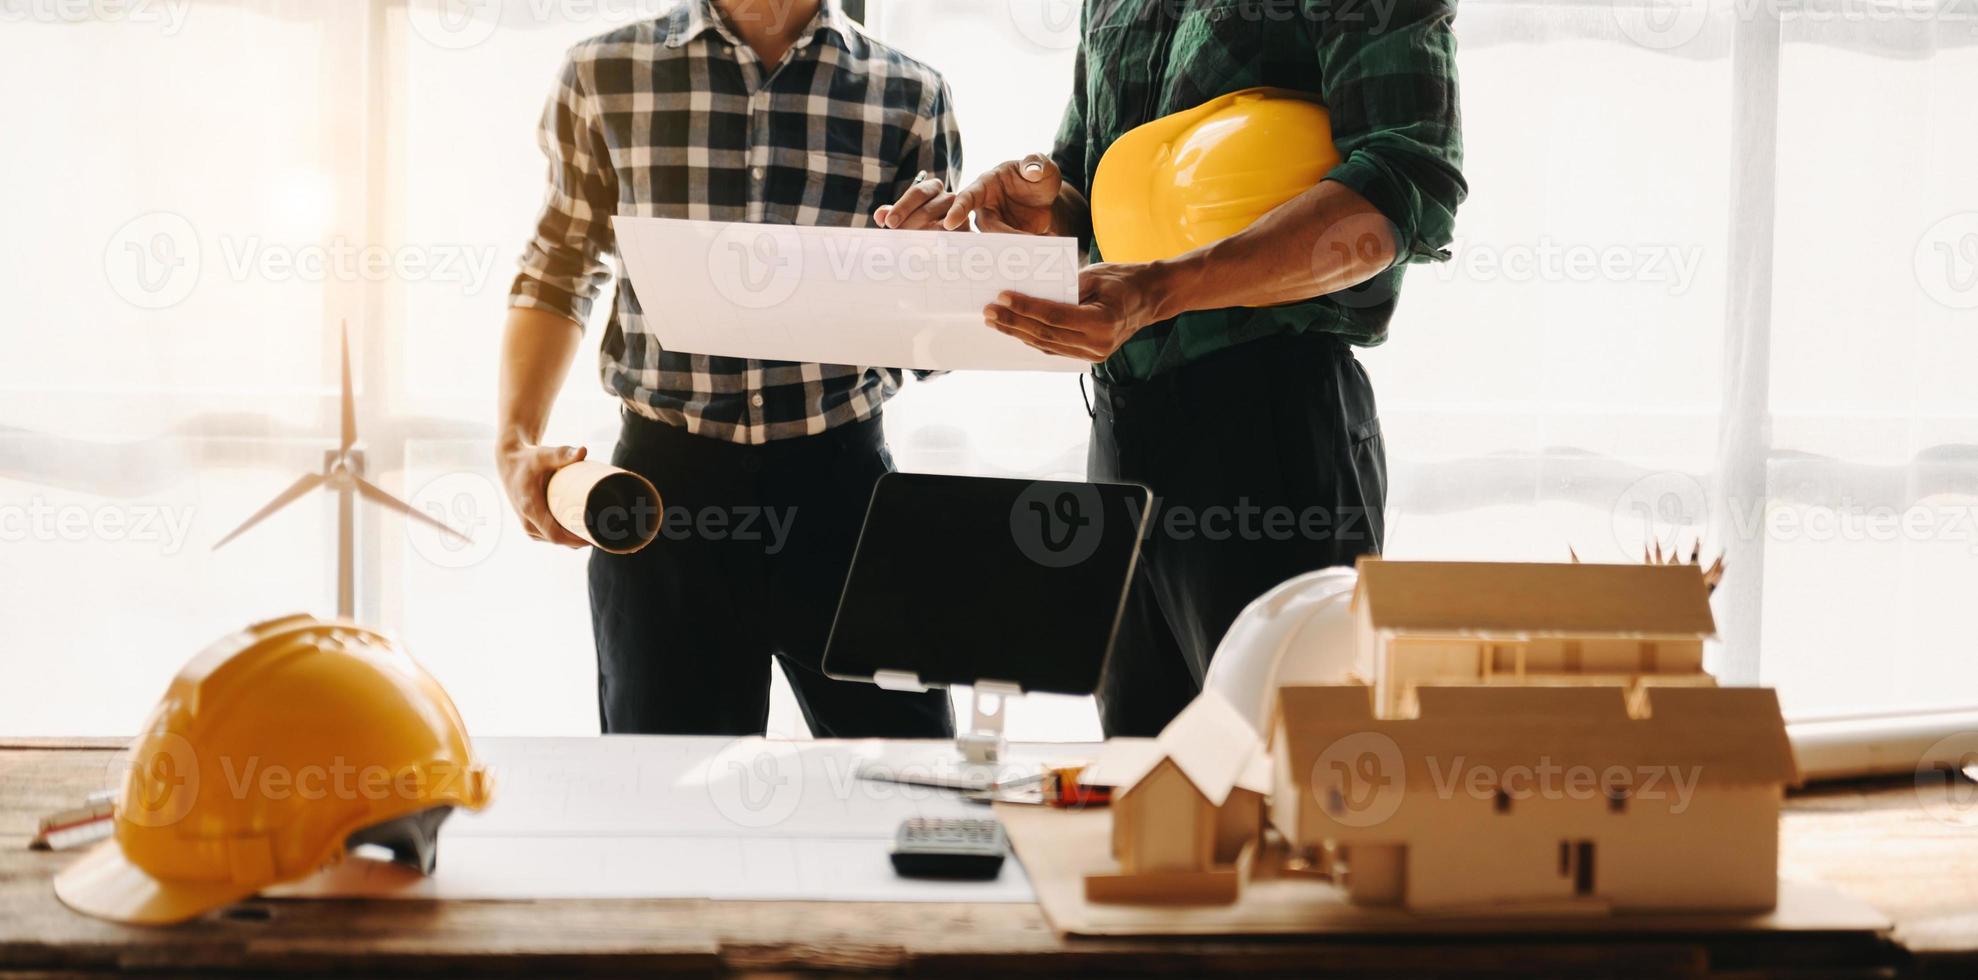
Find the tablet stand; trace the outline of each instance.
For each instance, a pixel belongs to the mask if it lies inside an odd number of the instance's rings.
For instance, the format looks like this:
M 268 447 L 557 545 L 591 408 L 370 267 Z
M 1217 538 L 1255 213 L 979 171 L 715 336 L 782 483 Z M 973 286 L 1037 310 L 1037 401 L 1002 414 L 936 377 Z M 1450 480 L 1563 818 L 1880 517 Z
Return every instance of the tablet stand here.
M 968 763 L 986 764 L 1001 762 L 1005 747 L 1005 709 L 1009 699 L 1022 694 L 1017 685 L 994 681 L 979 681 L 971 687 L 970 704 L 971 724 L 957 735 L 957 746 Z
M 1005 710 L 1008 700 L 1023 693 L 1020 686 L 1009 682 L 990 680 L 977 680 L 970 687 L 969 724 L 957 734 L 956 742 L 965 762 L 972 764 L 989 764 L 1001 762 L 1005 749 Z M 881 670 L 874 673 L 873 682 L 882 689 L 915 692 L 922 692 L 929 689 L 914 672 Z

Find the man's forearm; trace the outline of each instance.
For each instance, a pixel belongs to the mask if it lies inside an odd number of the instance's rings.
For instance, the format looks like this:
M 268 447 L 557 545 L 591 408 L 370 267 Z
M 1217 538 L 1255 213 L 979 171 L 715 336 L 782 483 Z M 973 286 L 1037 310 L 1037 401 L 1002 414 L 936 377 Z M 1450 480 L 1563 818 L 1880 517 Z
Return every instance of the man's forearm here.
M 497 441 L 500 446 L 508 447 L 537 444 L 543 435 L 556 396 L 580 345 L 582 330 L 579 324 L 563 316 L 540 309 L 516 308 L 510 309 L 504 331 L 499 387 Z
M 1325 181 L 1282 205 L 1239 234 L 1153 266 L 1161 287 L 1156 301 L 1159 320 L 1198 310 L 1267 306 L 1303 301 L 1360 284 L 1392 266 L 1397 254 L 1392 224 L 1365 198 L 1339 182 Z

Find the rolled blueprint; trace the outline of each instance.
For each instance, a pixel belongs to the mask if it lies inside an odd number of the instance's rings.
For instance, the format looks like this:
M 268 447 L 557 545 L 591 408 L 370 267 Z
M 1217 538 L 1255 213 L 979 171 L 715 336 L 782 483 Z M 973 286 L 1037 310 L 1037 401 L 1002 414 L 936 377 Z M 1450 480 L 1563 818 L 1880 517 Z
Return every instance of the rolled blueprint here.
M 642 476 L 604 463 L 585 460 L 563 467 L 551 476 L 547 489 L 548 504 L 555 520 L 570 532 L 609 554 L 628 555 L 645 548 L 657 535 L 662 517 L 660 497 L 655 487 Z

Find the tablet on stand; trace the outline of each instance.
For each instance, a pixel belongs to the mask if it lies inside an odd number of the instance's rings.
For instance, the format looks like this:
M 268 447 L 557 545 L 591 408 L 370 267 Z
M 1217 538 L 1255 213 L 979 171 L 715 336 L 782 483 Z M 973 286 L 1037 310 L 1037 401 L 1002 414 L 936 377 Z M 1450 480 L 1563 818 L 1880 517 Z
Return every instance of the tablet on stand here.
M 894 473 L 883 477 L 876 486 L 824 654 L 826 675 L 908 692 L 969 686 L 972 701 L 956 740 L 964 762 L 987 768 L 1004 760 L 1004 718 L 1010 699 L 1032 692 L 1094 694 L 1113 646 L 1152 507 L 1152 493 L 1140 485 L 1003 479 Z

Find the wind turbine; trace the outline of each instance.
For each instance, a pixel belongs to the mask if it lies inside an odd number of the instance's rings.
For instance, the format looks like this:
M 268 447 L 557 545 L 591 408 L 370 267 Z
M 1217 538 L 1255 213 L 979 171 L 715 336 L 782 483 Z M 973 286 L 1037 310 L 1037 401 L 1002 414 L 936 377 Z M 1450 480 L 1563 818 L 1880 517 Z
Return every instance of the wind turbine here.
M 354 618 L 354 495 L 362 496 L 375 504 L 431 526 L 461 543 L 469 543 L 467 535 L 395 498 L 362 477 L 363 455 L 354 448 L 358 439 L 348 339 L 347 320 L 341 327 L 341 439 L 339 449 L 326 453 L 323 472 L 303 476 L 213 546 L 214 552 L 272 515 L 320 486 L 339 495 L 337 546 L 338 553 L 337 610 L 340 618 Z

